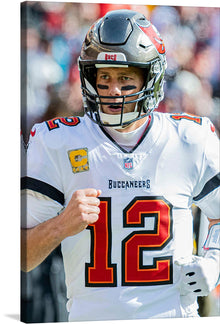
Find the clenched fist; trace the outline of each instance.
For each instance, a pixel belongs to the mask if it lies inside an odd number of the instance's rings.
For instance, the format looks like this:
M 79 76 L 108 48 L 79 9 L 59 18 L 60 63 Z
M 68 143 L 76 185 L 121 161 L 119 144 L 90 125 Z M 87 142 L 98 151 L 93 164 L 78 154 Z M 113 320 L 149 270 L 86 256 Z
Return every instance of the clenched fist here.
M 80 232 L 85 229 L 88 225 L 93 223 L 97 221 L 99 216 L 100 211 L 99 207 L 100 201 L 98 198 L 102 191 L 91 188 L 84 189 L 77 190 L 72 196 L 67 206 L 63 212 L 59 215 L 64 237 L 72 236 Z

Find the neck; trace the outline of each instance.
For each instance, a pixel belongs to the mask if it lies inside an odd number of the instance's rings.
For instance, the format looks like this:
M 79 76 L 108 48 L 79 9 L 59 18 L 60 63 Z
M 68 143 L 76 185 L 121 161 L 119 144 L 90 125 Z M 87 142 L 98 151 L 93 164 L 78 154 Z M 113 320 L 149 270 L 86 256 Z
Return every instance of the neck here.
M 127 151 L 129 151 L 139 143 L 139 142 L 149 125 L 151 118 L 150 116 L 147 117 L 142 119 L 137 122 L 133 123 L 125 128 L 121 129 L 115 129 L 111 127 L 104 127 L 105 131 L 114 139 L 117 144 Z

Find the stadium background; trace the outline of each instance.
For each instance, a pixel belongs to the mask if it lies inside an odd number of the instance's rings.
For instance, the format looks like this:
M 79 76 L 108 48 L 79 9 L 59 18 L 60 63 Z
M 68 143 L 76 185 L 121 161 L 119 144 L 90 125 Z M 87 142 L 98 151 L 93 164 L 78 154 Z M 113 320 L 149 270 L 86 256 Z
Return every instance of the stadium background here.
M 158 29 L 165 43 L 168 64 L 165 87 L 165 97 L 158 110 L 164 112 L 182 112 L 209 117 L 215 126 L 218 136 L 220 132 L 220 8 L 202 7 L 135 5 L 123 5 L 94 3 L 32 2 L 21 3 L 21 130 L 24 141 L 27 143 L 30 130 L 34 123 L 39 122 L 60 116 L 82 115 L 83 113 L 79 74 L 77 64 L 77 60 L 83 40 L 88 29 L 93 22 L 110 10 L 125 8 L 142 12 Z M 26 274 L 21 271 L 21 321 L 36 323 L 67 321 L 65 280 L 61 253 L 59 246 L 43 263 L 34 270 Z M 199 299 L 199 312 L 201 316 L 220 316 L 219 286 L 207 297 Z M 195 243 L 194 252 L 198 253 L 198 233 L 202 216 L 199 209 L 193 208 L 195 221 L 194 228 Z

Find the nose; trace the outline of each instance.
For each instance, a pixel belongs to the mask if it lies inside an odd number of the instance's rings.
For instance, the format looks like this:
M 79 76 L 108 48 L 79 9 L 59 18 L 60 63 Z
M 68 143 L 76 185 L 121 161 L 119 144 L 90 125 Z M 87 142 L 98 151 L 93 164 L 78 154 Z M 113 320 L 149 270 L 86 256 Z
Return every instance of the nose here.
M 112 96 L 120 96 L 121 94 L 121 87 L 119 82 L 115 80 L 116 81 L 112 80 L 109 85 L 109 95 Z

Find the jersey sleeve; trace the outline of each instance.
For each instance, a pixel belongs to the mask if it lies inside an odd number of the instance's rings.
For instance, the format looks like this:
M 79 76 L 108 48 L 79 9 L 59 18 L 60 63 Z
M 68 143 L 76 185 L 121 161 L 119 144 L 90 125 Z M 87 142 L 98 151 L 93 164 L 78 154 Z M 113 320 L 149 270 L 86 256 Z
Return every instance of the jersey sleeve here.
M 219 218 L 220 196 L 220 184 L 219 161 L 219 139 L 214 131 L 214 127 L 208 118 L 203 118 L 204 135 L 202 139 L 203 140 L 201 144 L 203 146 L 202 167 L 199 181 L 198 182 L 194 191 L 193 201 L 202 211 L 206 216 L 212 219 L 216 219 Z
M 21 224 L 22 228 L 28 228 L 33 227 L 57 215 L 63 207 L 64 203 L 64 196 L 62 186 L 62 182 L 59 169 L 59 165 L 57 162 L 57 155 L 55 147 L 51 149 L 47 146 L 48 141 L 45 140 L 48 136 L 49 131 L 46 127 L 45 123 L 34 125 L 31 131 L 30 138 L 28 145 L 26 159 L 26 171 L 21 180 L 21 186 L 22 192 L 21 203 L 22 211 Z

